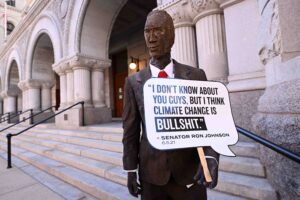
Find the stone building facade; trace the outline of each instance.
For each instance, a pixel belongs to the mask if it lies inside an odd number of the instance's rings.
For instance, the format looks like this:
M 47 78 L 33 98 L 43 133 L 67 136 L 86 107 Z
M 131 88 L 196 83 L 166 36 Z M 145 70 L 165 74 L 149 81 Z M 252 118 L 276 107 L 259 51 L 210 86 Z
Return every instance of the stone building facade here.
M 153 9 L 163 9 L 170 13 L 174 20 L 176 36 L 172 53 L 172 57 L 183 63 L 204 69 L 209 80 L 221 81 L 225 83 L 230 93 L 232 109 L 236 124 L 256 132 L 278 144 L 299 153 L 300 85 L 300 4 L 298 0 L 155 0 L 148 1 L 135 0 L 37 0 L 24 2 L 15 30 L 2 42 L 0 53 L 1 113 L 32 109 L 37 112 L 52 105 L 61 110 L 79 101 L 85 101 L 83 113 L 81 107 L 76 107 L 55 118 L 56 127 L 82 126 L 82 114 L 85 118 L 85 125 L 109 122 L 114 117 L 120 117 L 122 110 L 123 87 L 126 76 L 146 67 L 149 59 L 143 37 L 143 27 L 147 14 Z M 292 199 L 300 195 L 299 183 L 300 177 L 295 163 L 263 148 L 261 158 L 267 167 L 269 178 L 284 199 Z M 128 64 L 132 61 L 136 61 L 139 66 L 135 69 L 129 69 Z M 288 177 L 282 178 L 283 171 L 288 173 Z M 240 140 L 248 140 L 242 136 Z

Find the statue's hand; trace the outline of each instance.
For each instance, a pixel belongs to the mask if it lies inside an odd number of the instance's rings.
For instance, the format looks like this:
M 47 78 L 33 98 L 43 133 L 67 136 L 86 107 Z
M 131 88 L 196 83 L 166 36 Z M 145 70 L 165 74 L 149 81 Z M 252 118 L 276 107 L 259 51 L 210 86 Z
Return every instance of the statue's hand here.
M 207 159 L 207 162 L 208 168 L 210 172 L 212 178 L 212 182 L 206 182 L 205 177 L 203 171 L 202 165 L 200 163 L 198 169 L 194 177 L 194 181 L 198 183 L 196 184 L 203 185 L 211 189 L 215 187 L 217 185 L 218 177 L 218 163 L 213 159 Z
M 134 197 L 138 197 L 138 193 L 139 195 L 141 191 L 141 188 L 138 182 L 137 181 L 137 172 L 128 172 L 127 186 L 130 194 L 134 196 Z

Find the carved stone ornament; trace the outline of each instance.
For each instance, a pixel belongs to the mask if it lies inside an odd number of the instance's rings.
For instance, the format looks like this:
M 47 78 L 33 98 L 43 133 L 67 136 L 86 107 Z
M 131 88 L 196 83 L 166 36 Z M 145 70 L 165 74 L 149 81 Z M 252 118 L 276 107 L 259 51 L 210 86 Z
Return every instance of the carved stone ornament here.
M 206 10 L 215 9 L 219 8 L 219 5 L 217 1 L 215 0 L 190 0 L 190 3 L 193 11 L 196 12 L 200 13 L 201 12 Z
M 207 3 L 208 0 L 192 0 L 193 3 L 198 7 L 204 7 Z
M 183 4 L 178 4 L 175 6 L 169 7 L 169 8 L 165 10 L 170 14 L 173 20 L 175 26 L 180 23 L 192 23 L 192 19 L 191 17 L 187 6 L 184 6 L 187 4 L 181 5 Z
M 63 18 L 66 16 L 68 10 L 69 0 L 62 0 L 60 6 L 60 17 Z
M 271 0 L 265 7 L 265 8 L 261 15 L 259 38 L 260 38 L 259 45 L 260 46 L 259 51 L 259 56 L 261 61 L 265 66 L 268 62 L 268 61 L 277 56 L 280 55 L 281 51 L 281 37 L 279 21 L 278 8 L 278 4 L 275 0 Z

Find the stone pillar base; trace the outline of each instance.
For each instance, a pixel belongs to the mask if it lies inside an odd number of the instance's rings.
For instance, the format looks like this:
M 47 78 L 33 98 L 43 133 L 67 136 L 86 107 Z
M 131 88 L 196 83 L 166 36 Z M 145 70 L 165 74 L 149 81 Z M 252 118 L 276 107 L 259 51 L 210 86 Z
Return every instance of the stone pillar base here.
M 235 125 L 239 126 L 253 132 L 255 132 L 255 130 L 252 125 L 253 125 L 251 120 L 254 115 L 255 115 L 257 111 L 257 107 L 259 99 L 263 94 L 264 90 L 251 90 L 253 91 L 248 91 L 232 92 L 229 94 L 230 98 L 231 107 Z M 253 142 L 253 140 L 241 134 L 239 134 L 239 141 L 244 141 Z
M 50 112 L 45 112 L 33 117 L 32 122 L 32 124 L 39 122 L 54 114 L 54 112 L 52 111 Z M 20 120 L 22 120 L 26 118 L 30 117 L 30 113 L 28 112 L 25 113 L 21 115 L 20 116 Z M 43 123 L 53 123 L 55 122 L 55 118 L 52 118 L 50 119 Z M 26 120 L 27 121 L 20 123 L 23 125 L 30 125 L 31 123 L 30 124 L 30 119 Z M 38 112 L 33 112 L 33 115 L 37 113 Z
M 19 116 L 15 117 L 14 117 L 10 119 L 10 124 L 18 123 L 19 121 Z M 7 121 L 6 122 L 7 124 Z
M 260 97 L 259 102 L 258 111 L 256 115 L 252 118 L 254 127 L 261 135 L 263 137 L 297 154 L 300 154 L 300 136 L 299 132 L 300 128 L 300 95 L 299 90 L 300 80 L 293 80 L 270 86 L 266 89 L 264 94 Z M 300 182 L 299 164 L 267 148 L 263 147 L 260 150 L 260 159 L 266 168 L 267 176 L 273 186 L 279 193 L 282 199 L 296 199 L 300 196 L 300 192 L 299 188 Z
M 55 124 L 57 127 L 64 128 L 71 128 L 78 127 L 83 125 L 82 120 L 82 108 L 74 108 L 55 117 Z M 106 107 L 100 108 L 91 108 L 85 107 L 84 110 L 84 125 L 89 125 L 110 122 L 112 119 L 111 109 Z
M 3 124 L 13 124 L 19 122 L 19 117 L 13 117 L 15 118 L 11 118 L 9 123 L 8 122 L 7 120 L 1 123 Z M 6 119 L 7 119 L 7 118 L 6 117 Z

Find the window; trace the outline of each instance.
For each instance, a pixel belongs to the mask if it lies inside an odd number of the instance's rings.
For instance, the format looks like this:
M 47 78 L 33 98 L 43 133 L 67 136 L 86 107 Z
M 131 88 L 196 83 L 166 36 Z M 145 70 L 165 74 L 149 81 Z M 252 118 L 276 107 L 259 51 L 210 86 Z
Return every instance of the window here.
M 12 32 L 15 27 L 11 22 L 7 22 L 7 35 L 8 35 Z
M 15 7 L 15 0 L 6 0 L 7 5 L 9 5 Z

